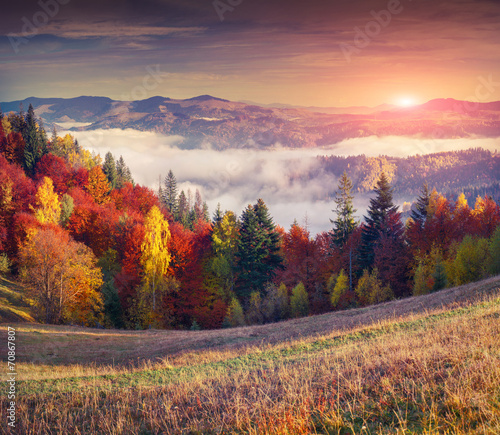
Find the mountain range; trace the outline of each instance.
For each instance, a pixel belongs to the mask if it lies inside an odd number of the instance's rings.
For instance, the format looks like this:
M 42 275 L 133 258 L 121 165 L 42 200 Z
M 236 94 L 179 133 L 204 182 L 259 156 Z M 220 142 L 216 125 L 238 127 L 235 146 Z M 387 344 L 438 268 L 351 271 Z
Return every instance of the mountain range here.
M 406 107 L 383 105 L 374 108 L 360 107 L 341 108 L 295 107 L 280 105 L 259 105 L 246 102 L 235 102 L 207 95 L 182 100 L 158 96 L 138 101 L 119 101 L 104 97 L 83 96 L 69 99 L 32 97 L 22 100 L 0 103 L 3 112 L 19 111 L 21 104 L 25 111 L 31 103 L 36 114 L 43 122 L 46 128 L 82 130 L 110 129 L 115 128 L 157 132 L 168 135 L 178 135 L 184 138 L 181 147 L 191 149 L 208 146 L 218 150 L 233 148 L 250 148 L 265 149 L 276 146 L 295 148 L 305 148 L 329 146 L 346 139 L 373 136 L 405 136 L 434 139 L 439 138 L 500 137 L 500 102 L 474 103 L 452 99 L 435 99 L 421 105 Z

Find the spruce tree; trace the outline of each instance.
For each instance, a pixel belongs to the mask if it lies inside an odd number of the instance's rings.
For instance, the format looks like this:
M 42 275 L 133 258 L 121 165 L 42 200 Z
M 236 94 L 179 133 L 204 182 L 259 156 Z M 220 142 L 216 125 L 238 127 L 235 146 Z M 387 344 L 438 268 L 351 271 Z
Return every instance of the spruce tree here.
M 259 199 L 257 204 L 248 206 L 242 214 L 241 219 L 240 236 L 237 255 L 238 259 L 237 265 L 238 279 L 237 291 L 239 296 L 244 300 L 248 299 L 252 291 L 256 291 L 263 292 L 266 282 L 270 281 L 275 275 L 276 269 L 282 267 L 282 259 L 279 253 L 279 236 L 275 229 L 275 225 L 263 200 Z
M 354 219 L 354 214 L 356 211 L 353 205 L 353 196 L 351 193 L 353 185 L 346 172 L 344 171 L 339 183 L 338 189 L 335 200 L 336 206 L 335 212 L 338 218 L 329 221 L 334 224 L 332 237 L 332 241 L 335 246 L 342 248 L 357 225 Z
M 429 190 L 428 185 L 426 182 L 422 187 L 420 196 L 417 200 L 416 206 L 412 211 L 410 216 L 414 222 L 418 224 L 420 228 L 423 228 L 425 221 L 427 217 L 427 211 L 429 203 L 430 197 L 431 196 Z
M 264 230 L 266 237 L 264 247 L 267 251 L 265 262 L 266 268 L 265 273 L 270 278 L 274 277 L 275 269 L 284 267 L 282 266 L 283 258 L 279 255 L 280 247 L 280 237 L 276 230 L 276 228 L 272 218 L 266 205 L 262 199 L 259 199 L 255 205 L 255 211 L 259 224 Z
M 265 239 L 265 235 L 259 225 L 258 219 L 253 205 L 248 205 L 241 215 L 241 219 L 240 236 L 238 244 L 237 260 L 237 271 L 238 275 L 237 292 L 240 299 L 247 300 L 252 292 L 258 289 L 264 285 L 266 279 L 262 265 L 266 252 L 262 247 Z
M 178 202 L 178 215 L 174 217 L 176 221 L 181 222 L 183 226 L 187 228 L 188 224 L 189 207 L 188 200 L 184 191 L 182 190 L 179 195 Z
M 363 228 L 362 233 L 361 244 L 359 254 L 361 270 L 372 267 L 374 260 L 374 250 L 384 231 L 387 231 L 389 219 L 389 217 L 397 212 L 398 207 L 393 204 L 393 190 L 390 185 L 385 173 L 382 173 L 374 190 L 376 194 L 375 198 L 370 199 L 370 206 L 368 210 L 368 216 L 365 216 L 366 225 Z
M 220 203 L 218 203 L 212 220 L 213 225 L 215 226 L 221 223 L 222 220 L 224 215 L 222 212 L 220 205 Z
M 116 187 L 119 188 L 124 187 L 125 183 L 129 183 L 134 184 L 131 174 L 130 170 L 126 164 L 122 156 L 121 155 L 116 163 Z
M 164 181 L 164 185 L 165 187 L 163 192 L 164 196 L 164 203 L 168 211 L 174 216 L 178 216 L 178 203 L 177 182 L 172 170 L 169 171 Z
M 115 160 L 111 152 L 108 151 L 105 156 L 105 158 L 103 166 L 103 171 L 107 178 L 110 185 L 112 189 L 116 188 L 117 184 L 117 172 Z
M 25 118 L 25 125 L 21 133 L 25 142 L 24 153 L 24 168 L 28 174 L 33 175 L 35 166 L 38 160 L 38 143 L 39 137 L 37 129 L 36 120 L 34 110 L 32 105 L 30 104 L 27 114 Z M 20 117 L 22 113 L 21 111 Z

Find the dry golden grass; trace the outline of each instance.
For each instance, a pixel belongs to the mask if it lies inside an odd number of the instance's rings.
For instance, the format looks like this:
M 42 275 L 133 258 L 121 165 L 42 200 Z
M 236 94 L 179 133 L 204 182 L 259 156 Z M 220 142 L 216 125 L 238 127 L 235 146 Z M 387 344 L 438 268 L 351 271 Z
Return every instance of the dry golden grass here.
M 20 351 L 24 347 L 19 366 L 20 380 L 17 403 L 18 433 L 39 434 L 259 433 L 288 434 L 304 433 L 359 434 L 415 433 L 430 434 L 500 434 L 500 292 L 497 278 L 423 297 L 397 301 L 371 308 L 331 314 L 277 324 L 220 331 L 146 331 L 142 332 L 104 331 L 36 325 L 17 325 Z M 0 421 L 5 422 L 6 399 L 2 397 Z M 30 362 L 30 354 L 40 362 Z

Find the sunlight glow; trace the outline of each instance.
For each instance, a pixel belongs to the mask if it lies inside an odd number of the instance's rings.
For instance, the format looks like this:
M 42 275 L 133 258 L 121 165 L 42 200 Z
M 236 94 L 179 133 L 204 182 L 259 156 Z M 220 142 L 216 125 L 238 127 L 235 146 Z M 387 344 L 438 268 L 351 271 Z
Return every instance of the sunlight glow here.
M 396 103 L 398 106 L 405 107 L 410 107 L 416 105 L 417 103 L 416 99 L 413 97 L 408 96 L 405 96 L 397 98 Z

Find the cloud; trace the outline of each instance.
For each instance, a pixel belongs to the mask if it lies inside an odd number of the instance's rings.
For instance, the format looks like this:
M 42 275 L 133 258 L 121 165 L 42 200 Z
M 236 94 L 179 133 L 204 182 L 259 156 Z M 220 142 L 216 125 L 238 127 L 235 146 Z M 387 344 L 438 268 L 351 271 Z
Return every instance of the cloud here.
M 154 36 L 165 36 L 174 35 L 178 36 L 198 34 L 204 31 L 204 27 L 183 27 L 165 26 L 139 25 L 132 25 L 114 22 L 89 22 L 83 23 L 74 22 L 70 23 L 56 23 L 43 27 L 43 33 L 47 34 L 51 34 L 62 38 L 75 39 L 97 37 L 131 37 Z
M 316 157 L 320 155 L 355 155 L 364 154 L 368 156 L 388 155 L 397 157 L 479 147 L 492 150 L 500 149 L 500 139 L 482 139 L 478 138 L 428 141 L 415 138 L 396 137 L 351 139 L 326 148 L 300 149 L 275 148 L 267 150 L 232 149 L 224 151 L 217 151 L 210 148 L 190 150 L 178 148 L 184 139 L 180 136 L 167 136 L 156 133 L 131 130 L 111 129 L 72 133 L 82 146 L 103 155 L 110 150 L 115 157 L 123 156 L 137 183 L 157 189 L 160 175 L 164 178 L 170 168 L 175 173 L 179 189 L 194 191 L 198 188 L 212 213 L 220 202 L 222 210 L 232 210 L 239 215 L 247 205 L 255 203 L 258 198 L 264 199 L 276 223 L 288 229 L 295 219 L 303 224 L 306 218 L 310 230 L 313 234 L 331 229 L 330 218 L 334 218 L 334 197 L 338 182 L 335 176 L 322 170 Z M 365 212 L 370 194 L 356 196 L 355 205 L 358 210 L 357 216 L 361 219 Z

